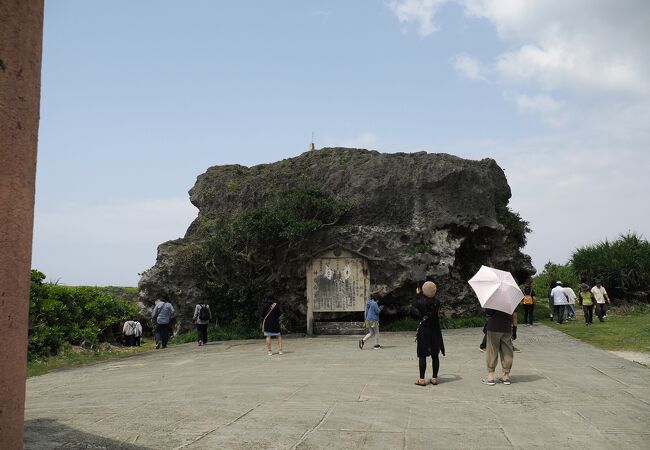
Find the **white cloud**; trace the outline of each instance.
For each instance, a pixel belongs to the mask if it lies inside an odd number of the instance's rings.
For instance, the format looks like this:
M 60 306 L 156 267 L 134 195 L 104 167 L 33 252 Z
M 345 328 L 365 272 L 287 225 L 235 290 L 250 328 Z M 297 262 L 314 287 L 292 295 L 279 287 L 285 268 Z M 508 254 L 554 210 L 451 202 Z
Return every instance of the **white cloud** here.
M 456 144 L 455 152 L 472 158 L 491 157 L 504 169 L 513 193 L 511 206 L 530 222 L 533 232 L 525 251 L 532 255 L 537 268 L 541 269 L 548 260 L 564 264 L 576 248 L 606 239 L 616 239 L 621 232 L 636 231 L 650 239 L 650 209 L 644 207 L 650 190 L 650 178 L 646 173 L 650 163 L 650 71 L 647 43 L 650 39 L 650 2 L 643 0 L 620 2 L 604 0 L 448 0 L 462 7 L 466 18 L 489 21 L 508 50 L 496 56 L 486 69 L 471 55 L 462 54 L 451 61 L 459 75 L 476 80 L 491 78 L 488 87 L 497 87 L 520 113 L 534 115 L 553 127 L 540 134 L 510 142 L 488 134 L 476 142 Z M 435 8 L 431 15 L 419 14 L 419 20 L 435 21 Z
M 339 144 L 343 147 L 352 148 L 372 149 L 377 147 L 379 142 L 378 138 L 373 133 L 365 132 L 353 138 L 345 140 Z
M 540 95 L 530 96 L 523 94 L 518 94 L 514 99 L 519 111 L 523 113 L 530 113 L 538 115 L 547 123 L 553 126 L 561 126 L 567 123 L 568 119 L 566 112 L 563 109 L 563 102 L 558 101 L 547 95 Z
M 312 11 L 310 14 L 311 16 L 319 19 L 321 24 L 324 24 L 328 22 L 331 15 L 331 11 L 319 10 L 315 10 L 317 11 Z
M 154 265 L 157 246 L 165 241 L 182 237 L 190 223 L 197 216 L 197 211 L 187 198 L 170 198 L 95 205 L 66 204 L 52 209 L 36 206 L 33 257 L 33 267 L 44 272 L 49 278 L 60 279 L 63 284 L 82 284 L 99 285 L 113 283 L 134 286 L 138 280 L 138 273 Z
M 594 55 L 594 50 L 576 43 L 564 42 L 546 42 L 536 44 L 524 45 L 519 50 L 501 54 L 496 63 L 496 71 L 509 81 L 520 82 L 530 81 L 545 90 L 550 90 L 568 87 L 577 92 L 601 94 L 603 90 L 613 92 L 632 93 L 646 93 L 649 85 L 643 78 L 639 67 L 624 58 L 601 58 Z
M 504 41 L 518 45 L 518 49 L 501 54 L 496 63 L 496 70 L 508 81 L 524 82 L 529 81 L 546 90 L 569 88 L 573 90 L 599 95 L 604 91 L 647 95 L 649 91 L 650 60 L 647 56 L 648 26 L 650 22 L 650 4 L 644 0 L 631 0 L 624 3 L 588 0 L 546 0 L 542 2 L 535 0 L 458 0 L 468 16 L 485 19 L 493 23 L 499 35 Z
M 456 148 L 455 153 L 470 154 L 472 158 L 489 157 L 495 159 L 504 170 L 513 194 L 510 206 L 529 222 L 533 231 L 523 252 L 531 255 L 536 268 L 541 271 L 545 262 L 565 263 L 575 249 L 607 239 L 614 240 L 622 233 L 634 231 L 650 239 L 650 209 L 643 207 L 650 188 L 650 181 L 645 172 L 650 165 L 650 155 L 639 141 L 627 142 L 604 132 L 588 136 L 567 129 L 560 133 L 511 141 L 484 141 L 466 142 Z
M 487 20 L 493 24 L 500 38 L 517 48 L 500 55 L 495 62 L 495 71 L 508 83 L 529 83 L 544 90 L 568 88 L 583 93 L 600 95 L 603 91 L 636 95 L 650 95 L 650 59 L 647 54 L 647 42 L 650 38 L 650 4 L 645 0 L 630 0 L 623 3 L 601 0 L 392 0 L 389 5 L 401 24 L 417 24 L 420 36 L 427 36 L 439 29 L 435 22 L 435 14 L 444 3 L 459 3 L 467 17 Z M 452 62 L 459 73 L 472 79 L 483 79 L 485 75 L 475 59 L 466 55 L 462 55 Z
M 486 71 L 481 65 L 478 60 L 464 53 L 461 53 L 454 58 L 452 62 L 456 71 L 464 77 L 474 80 L 486 80 L 486 76 L 484 75 Z
M 390 0 L 389 6 L 402 24 L 416 23 L 418 28 L 418 34 L 423 37 L 427 36 L 440 29 L 433 21 L 435 14 L 440 6 L 447 2 L 447 0 Z

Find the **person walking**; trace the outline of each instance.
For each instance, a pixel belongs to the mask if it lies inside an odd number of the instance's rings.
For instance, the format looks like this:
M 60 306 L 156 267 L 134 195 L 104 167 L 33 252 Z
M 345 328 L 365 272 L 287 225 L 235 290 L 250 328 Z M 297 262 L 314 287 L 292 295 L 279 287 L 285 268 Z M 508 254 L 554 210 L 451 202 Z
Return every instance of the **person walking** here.
M 524 324 L 528 326 L 533 326 L 533 320 L 534 308 L 536 300 L 535 297 L 535 293 L 532 287 L 532 278 L 528 278 L 525 283 L 522 291 L 524 295 L 523 301 L 524 317 Z
M 563 324 L 566 316 L 566 307 L 568 304 L 568 297 L 564 290 L 563 286 L 561 281 L 557 281 L 555 286 L 551 291 L 549 301 L 553 300 L 554 308 L 554 316 L 556 317 L 559 324 Z
M 556 281 L 551 282 L 548 293 L 549 313 L 549 317 L 551 321 L 552 322 L 554 318 L 553 315 L 554 311 L 554 307 L 553 298 L 551 294 L 552 290 L 557 286 Z
M 160 349 L 161 345 L 163 349 L 167 347 L 171 329 L 170 323 L 175 313 L 173 306 L 165 299 L 161 299 L 161 301 L 157 303 L 152 312 L 152 318 L 156 326 L 156 334 L 160 337 L 156 344 L 156 349 Z
M 135 346 L 135 335 L 136 327 L 135 322 L 131 319 L 124 322 L 123 329 L 124 345 L 130 347 Z
M 590 290 L 589 286 L 583 282 L 580 286 L 579 298 L 579 302 L 582 307 L 585 319 L 585 325 L 590 327 L 593 323 L 593 310 L 594 306 L 593 301 L 593 295 Z
M 263 332 L 265 337 L 266 349 L 268 356 L 272 356 L 271 345 L 271 337 L 277 337 L 278 347 L 278 354 L 283 355 L 282 344 L 282 340 L 280 323 L 281 309 L 279 303 L 269 298 L 265 302 L 262 309 L 264 314 L 262 325 Z
M 492 309 L 486 308 L 486 314 L 488 315 L 487 332 L 487 343 L 486 354 L 487 376 L 482 380 L 483 384 L 491 386 L 496 384 L 495 374 L 497 362 L 500 356 L 503 373 L 501 380 L 504 385 L 511 385 L 510 372 L 512 367 L 514 355 L 514 347 L 513 342 L 516 338 L 516 325 L 515 318 L 516 312 L 512 314 Z
M 378 306 L 379 294 L 374 292 L 366 303 L 364 320 L 364 328 L 368 330 L 368 333 L 358 342 L 359 349 L 363 349 L 365 342 L 373 336 L 375 342 L 374 349 L 382 349 L 382 347 L 379 343 L 379 316 L 384 306 Z
M 565 286 L 563 289 L 567 297 L 567 301 L 568 303 L 566 307 L 568 318 L 568 320 L 576 320 L 575 313 L 575 307 L 574 307 L 576 300 L 576 294 L 574 290 L 569 286 Z
M 600 322 L 604 322 L 607 314 L 606 303 L 611 304 L 611 302 L 606 290 L 602 283 L 600 279 L 596 279 L 596 285 L 590 290 L 593 296 L 596 301 L 596 313 L 598 317 Z
M 438 385 L 437 379 L 440 365 L 438 353 L 445 355 L 445 349 L 439 321 L 440 302 L 435 297 L 437 290 L 437 285 L 429 280 L 422 285 L 421 291 L 423 295 L 418 298 L 413 305 L 414 313 L 418 315 L 421 320 L 416 333 L 417 351 L 417 356 L 419 359 L 419 379 L 414 383 L 419 386 L 426 386 L 426 381 L 425 376 L 427 363 L 426 358 L 430 356 L 432 360 L 432 376 L 429 382 L 433 385 Z
M 141 346 L 141 339 L 143 332 L 142 326 L 139 320 L 135 319 L 134 322 L 135 326 L 134 343 L 135 346 Z
M 195 310 L 192 319 L 196 326 L 197 334 L 198 346 L 202 346 L 208 342 L 208 325 L 212 317 L 209 305 L 205 302 L 201 302 L 195 306 Z

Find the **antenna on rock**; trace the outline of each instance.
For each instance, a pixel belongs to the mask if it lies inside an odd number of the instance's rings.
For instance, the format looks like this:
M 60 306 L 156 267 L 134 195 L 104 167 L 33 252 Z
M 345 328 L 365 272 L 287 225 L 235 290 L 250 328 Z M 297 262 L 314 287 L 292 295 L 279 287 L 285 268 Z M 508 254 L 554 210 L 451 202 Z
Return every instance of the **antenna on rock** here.
M 314 132 L 312 132 L 312 136 L 311 141 L 309 148 L 310 151 L 317 150 L 315 149 L 314 138 Z

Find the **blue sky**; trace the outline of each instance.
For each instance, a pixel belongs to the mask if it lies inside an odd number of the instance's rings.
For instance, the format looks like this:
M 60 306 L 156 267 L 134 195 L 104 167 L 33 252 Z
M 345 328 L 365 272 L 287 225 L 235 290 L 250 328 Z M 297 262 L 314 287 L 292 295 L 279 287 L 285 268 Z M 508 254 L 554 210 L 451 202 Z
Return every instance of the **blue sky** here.
M 237 163 L 249 166 L 295 156 L 306 150 L 314 131 L 316 146 L 351 146 L 388 152 L 413 151 L 445 152 L 472 159 L 494 158 L 505 171 L 513 192 L 511 204 L 534 228 L 526 248 L 539 270 L 547 260 L 564 263 L 574 249 L 632 230 L 649 237 L 650 215 L 645 198 L 650 193 L 648 145 L 650 141 L 650 60 L 646 44 L 650 39 L 650 5 L 643 1 L 591 1 L 473 0 L 317 1 L 137 1 L 96 2 L 61 0 L 46 4 L 33 266 L 63 284 L 136 285 L 139 273 L 154 264 L 157 244 L 182 236 L 197 213 L 186 195 L 197 177 L 211 165 Z

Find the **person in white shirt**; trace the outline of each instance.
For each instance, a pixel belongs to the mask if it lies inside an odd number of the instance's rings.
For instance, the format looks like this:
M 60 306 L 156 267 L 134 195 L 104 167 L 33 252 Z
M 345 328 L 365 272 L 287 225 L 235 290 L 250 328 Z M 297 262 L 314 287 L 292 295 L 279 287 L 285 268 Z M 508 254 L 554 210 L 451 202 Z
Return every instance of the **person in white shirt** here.
M 568 314 L 568 320 L 575 320 L 575 310 L 574 306 L 577 298 L 575 291 L 571 287 L 567 286 L 563 288 L 568 300 L 567 310 Z
M 135 336 L 136 328 L 135 321 L 130 319 L 124 322 L 123 329 L 124 342 L 125 346 L 135 346 Z
M 600 322 L 604 322 L 604 318 L 606 317 L 606 303 L 612 304 L 606 290 L 602 285 L 600 280 L 596 280 L 596 286 L 592 287 L 591 292 L 596 301 L 596 313 L 598 317 Z
M 141 339 L 143 332 L 142 326 L 140 322 L 138 320 L 134 320 L 135 327 L 134 340 L 134 345 L 136 346 L 140 346 L 141 344 Z
M 556 287 L 551 290 L 551 297 L 553 301 L 554 309 L 554 315 L 557 319 L 558 323 L 560 324 L 564 323 L 565 318 L 566 314 L 566 308 L 568 304 L 568 297 L 564 290 L 561 280 L 556 282 Z

